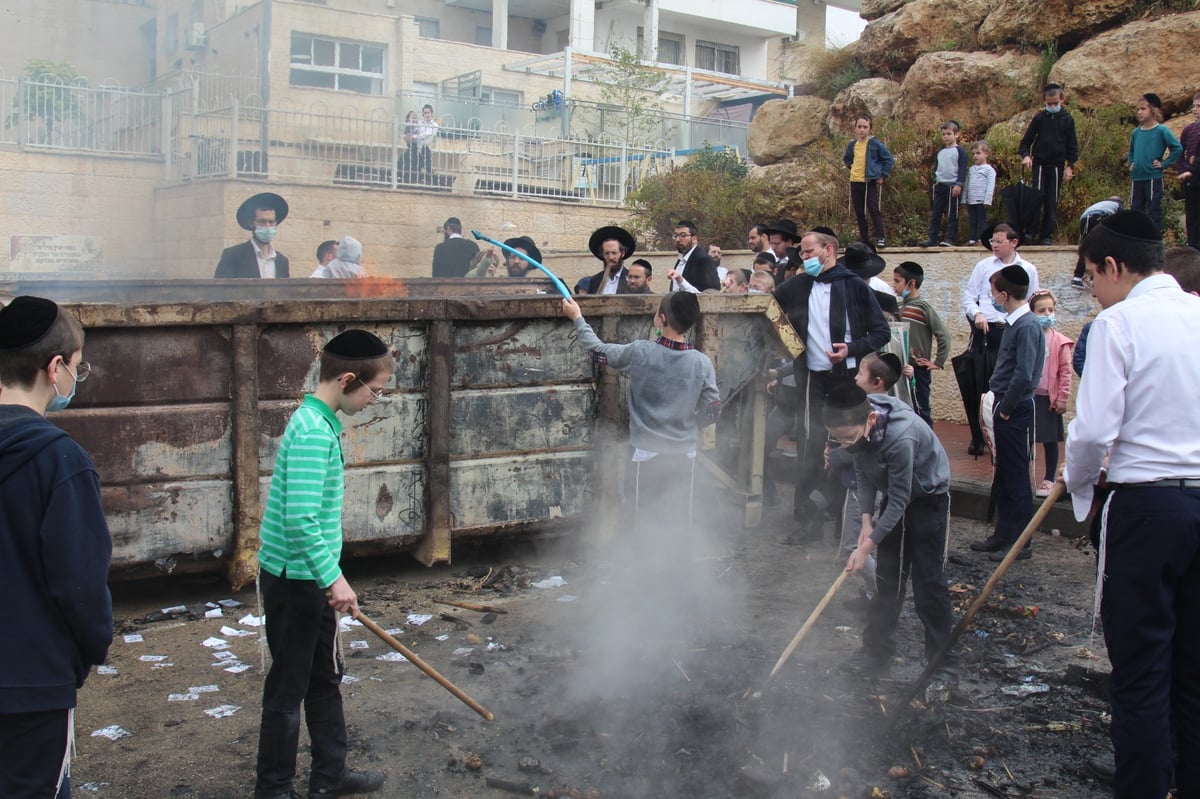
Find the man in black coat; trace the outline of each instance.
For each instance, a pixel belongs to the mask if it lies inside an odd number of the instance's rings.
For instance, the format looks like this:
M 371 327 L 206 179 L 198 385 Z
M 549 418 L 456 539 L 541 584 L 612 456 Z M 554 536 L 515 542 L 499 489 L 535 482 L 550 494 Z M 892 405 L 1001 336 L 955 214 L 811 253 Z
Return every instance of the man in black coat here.
M 675 225 L 673 236 L 676 250 L 680 254 L 677 263 L 667 276 L 670 291 L 688 291 L 692 293 L 700 293 L 708 289 L 720 290 L 720 281 L 715 264 L 704 249 L 698 246 L 697 228 L 693 222 L 683 219 Z
M 587 294 L 628 294 L 627 271 L 623 262 L 636 251 L 636 239 L 624 229 L 614 226 L 607 226 L 596 230 L 589 239 L 589 251 L 605 264 L 603 270 L 590 277 L 587 289 Z
M 288 204 L 280 195 L 267 192 L 255 195 L 243 202 L 236 214 L 239 225 L 244 229 L 252 232 L 252 237 L 246 242 L 224 249 L 213 278 L 289 278 L 289 262 L 287 257 L 275 250 L 272 243 L 277 231 L 277 227 L 288 216 Z
M 457 277 L 464 277 L 471 267 L 471 262 L 479 250 L 475 242 L 462 237 L 462 223 L 457 217 L 449 217 L 443 225 L 444 240 L 435 247 L 432 268 L 432 276 L 436 278 Z

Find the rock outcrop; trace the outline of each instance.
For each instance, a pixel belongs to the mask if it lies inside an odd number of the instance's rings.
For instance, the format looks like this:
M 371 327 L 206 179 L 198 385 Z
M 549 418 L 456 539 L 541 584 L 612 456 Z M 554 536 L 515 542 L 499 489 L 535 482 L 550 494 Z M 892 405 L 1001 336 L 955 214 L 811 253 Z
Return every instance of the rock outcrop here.
M 805 146 L 829 134 L 826 122 L 829 106 L 828 101 L 814 96 L 804 96 L 783 100 L 772 100 L 765 103 L 757 110 L 751 122 L 748 133 L 748 147 L 752 160 L 760 166 L 775 163 L 799 154 Z
M 969 53 L 939 52 L 920 56 L 905 76 L 895 108 L 895 115 L 914 120 L 925 120 L 933 127 L 945 119 L 955 119 L 964 129 L 979 131 L 1007 119 L 1040 99 L 1037 90 L 1032 88 L 1036 84 L 1040 59 L 1036 55 L 978 52 Z
M 874 20 L 894 11 L 914 0 L 862 0 L 859 13 L 862 18 L 868 20 Z
M 1139 5 L 1138 0 L 1093 0 L 1070 2 L 1046 2 L 1042 0 L 998 0 L 992 6 L 978 32 L 978 44 L 985 49 L 996 49 L 1003 46 L 1054 43 L 1060 52 L 1075 45 L 1124 18 Z
M 977 30 L 987 15 L 990 6 L 987 0 L 913 0 L 898 9 L 870 23 L 854 47 L 859 61 L 872 73 L 903 73 L 923 54 L 941 51 L 971 51 L 977 49 Z
M 887 118 L 893 116 L 897 100 L 900 96 L 901 86 L 899 82 L 885 78 L 868 78 L 857 82 L 837 95 L 829 109 L 828 126 L 831 133 L 838 134 L 852 131 L 854 120 L 859 115 L 865 113 L 874 118 Z

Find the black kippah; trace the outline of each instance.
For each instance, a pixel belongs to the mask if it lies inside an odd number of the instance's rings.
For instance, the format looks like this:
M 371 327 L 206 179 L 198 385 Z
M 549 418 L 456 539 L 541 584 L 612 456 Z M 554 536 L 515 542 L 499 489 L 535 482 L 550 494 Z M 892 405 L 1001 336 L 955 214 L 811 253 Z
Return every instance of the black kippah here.
M 1162 238 L 1160 231 L 1151 218 L 1143 212 L 1134 210 L 1123 210 L 1109 216 L 1101 221 L 1100 226 L 1113 235 L 1131 240 L 1147 242 L 1161 242 Z
M 1001 269 L 999 275 L 1010 284 L 1016 286 L 1022 286 L 1026 287 L 1030 285 L 1030 278 L 1028 273 L 1024 268 L 1017 264 L 1011 264 Z
M 902 375 L 903 365 L 900 359 L 896 354 L 889 352 L 879 353 L 880 360 L 886 364 L 899 376 Z
M 1151 106 L 1158 109 L 1162 109 L 1162 100 L 1156 93 L 1147 93 L 1143 95 L 1143 99 Z
M 382 357 L 388 353 L 388 347 L 382 340 L 370 332 L 359 329 L 350 329 L 336 336 L 327 343 L 324 348 L 325 353 L 347 360 L 364 360 Z
M 59 309 L 56 303 L 48 299 L 31 296 L 18 296 L 0 311 L 0 349 L 7 350 L 19 349 L 35 343 L 47 335 L 58 318 Z
M 852 384 L 836 386 L 828 396 L 826 402 L 828 406 L 838 409 L 852 409 L 861 406 L 867 399 L 866 393 L 856 385 Z

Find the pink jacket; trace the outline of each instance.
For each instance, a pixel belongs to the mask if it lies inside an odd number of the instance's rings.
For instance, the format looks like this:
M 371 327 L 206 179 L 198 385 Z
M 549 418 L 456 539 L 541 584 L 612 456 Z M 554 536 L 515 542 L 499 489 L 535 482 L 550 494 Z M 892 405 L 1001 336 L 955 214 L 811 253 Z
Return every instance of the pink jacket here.
M 1049 395 L 1051 406 L 1061 406 L 1065 408 L 1068 401 L 1071 387 L 1072 361 L 1074 342 L 1069 338 L 1053 328 L 1046 330 L 1047 348 L 1047 355 L 1044 366 L 1044 371 L 1049 377 Z

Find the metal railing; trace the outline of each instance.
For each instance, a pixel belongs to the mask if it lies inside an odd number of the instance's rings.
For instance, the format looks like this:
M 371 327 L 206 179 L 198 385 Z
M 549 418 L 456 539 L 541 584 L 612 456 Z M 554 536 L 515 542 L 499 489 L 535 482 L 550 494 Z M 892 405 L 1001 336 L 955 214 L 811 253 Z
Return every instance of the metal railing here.
M 0 141 L 25 148 L 142 156 L 156 156 L 162 153 L 162 114 L 161 95 L 117 86 L 104 85 L 96 87 L 22 77 L 14 79 L 0 79 L 0 109 L 7 109 Z

